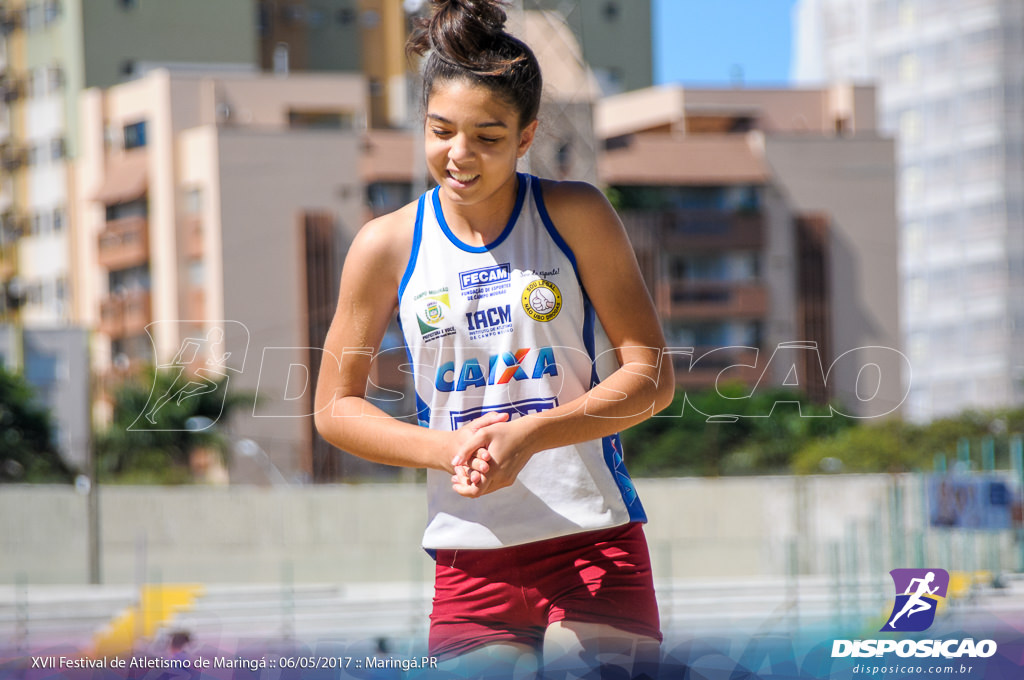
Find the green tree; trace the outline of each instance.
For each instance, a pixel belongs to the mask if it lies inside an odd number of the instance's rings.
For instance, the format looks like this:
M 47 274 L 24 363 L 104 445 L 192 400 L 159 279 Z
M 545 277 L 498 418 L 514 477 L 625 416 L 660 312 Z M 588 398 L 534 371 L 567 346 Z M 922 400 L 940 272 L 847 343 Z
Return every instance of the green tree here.
M 697 475 L 788 473 L 794 454 L 812 439 L 837 432 L 852 426 L 852 420 L 832 411 L 829 406 L 812 404 L 802 393 L 784 389 L 754 391 L 742 385 L 732 384 L 715 389 L 691 393 L 678 392 L 671 406 L 657 416 L 627 430 L 623 436 L 628 465 L 632 473 L 640 475 Z
M 971 410 L 923 424 L 907 423 L 895 417 L 879 422 L 868 421 L 848 430 L 809 443 L 799 451 L 794 461 L 794 471 L 801 473 L 816 473 L 829 468 L 852 472 L 886 472 L 923 471 L 933 469 L 936 454 L 943 454 L 951 461 L 956 459 L 960 441 L 965 440 L 971 443 L 975 464 L 978 465 L 978 453 L 982 438 L 992 438 L 997 465 L 1009 466 L 1009 436 L 1024 430 L 1024 409 L 982 412 Z
M 71 482 L 74 473 L 59 455 L 53 442 L 53 427 L 49 411 L 38 403 L 32 387 L 22 376 L 11 373 L 0 367 L 0 482 Z
M 95 436 L 95 450 L 98 460 L 100 480 L 105 482 L 177 484 L 190 482 L 189 455 L 196 446 L 211 446 L 226 454 L 226 439 L 213 427 L 198 430 L 189 427 L 189 419 L 197 417 L 223 423 L 237 407 L 253 403 L 253 395 L 228 391 L 228 378 L 216 381 L 216 389 L 180 400 L 170 399 L 152 414 L 155 422 L 148 422 L 145 417 L 153 405 L 153 400 L 163 394 L 174 394 L 182 382 L 178 371 L 163 371 L 149 368 L 133 379 L 127 381 L 115 390 L 111 425 Z

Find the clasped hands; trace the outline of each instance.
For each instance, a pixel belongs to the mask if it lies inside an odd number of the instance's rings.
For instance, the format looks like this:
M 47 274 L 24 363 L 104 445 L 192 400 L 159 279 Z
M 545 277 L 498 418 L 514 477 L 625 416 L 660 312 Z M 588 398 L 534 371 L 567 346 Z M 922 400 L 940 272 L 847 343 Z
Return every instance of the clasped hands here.
M 512 423 L 507 413 L 488 412 L 454 432 L 456 454 L 450 462 L 454 472 L 451 479 L 453 490 L 463 496 L 472 498 L 481 496 L 511 485 L 530 457 L 530 453 L 525 450 L 522 429 L 519 421 Z

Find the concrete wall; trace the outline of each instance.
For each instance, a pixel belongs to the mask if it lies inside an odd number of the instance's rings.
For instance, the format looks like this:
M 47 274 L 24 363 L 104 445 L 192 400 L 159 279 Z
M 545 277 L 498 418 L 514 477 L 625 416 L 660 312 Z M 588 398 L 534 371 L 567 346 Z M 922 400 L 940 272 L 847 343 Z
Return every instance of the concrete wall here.
M 852 138 L 824 138 L 801 135 L 766 135 L 765 157 L 788 204 L 798 213 L 820 213 L 830 216 L 829 247 L 833 356 L 821 357 L 826 367 L 847 352 L 857 350 L 838 362 L 828 378 L 836 397 L 850 408 L 849 414 L 871 419 L 894 411 L 902 405 L 910 379 L 910 366 L 902 353 L 898 301 L 898 230 L 895 195 L 895 147 L 892 139 L 867 134 Z M 861 369 L 875 363 L 878 376 Z
M 425 518 L 425 490 L 418 484 L 392 484 L 281 488 L 227 487 L 105 487 L 101 490 L 102 574 L 105 583 L 132 584 L 141 576 L 159 582 L 274 582 L 289 570 L 297 582 L 426 581 L 432 579 L 432 563 L 418 545 Z M 922 476 L 846 475 L 831 477 L 786 477 L 636 480 L 650 520 L 647 530 L 656 578 L 724 579 L 782 576 L 795 569 L 806 575 L 829 575 L 839 571 L 879 575 L 897 567 L 929 563 L 949 569 L 1018 568 L 1019 551 L 1007 535 L 982 535 L 925 529 Z M 0 488 L 0 584 L 24 578 L 31 584 L 87 582 L 86 498 L 65 487 L 9 486 Z

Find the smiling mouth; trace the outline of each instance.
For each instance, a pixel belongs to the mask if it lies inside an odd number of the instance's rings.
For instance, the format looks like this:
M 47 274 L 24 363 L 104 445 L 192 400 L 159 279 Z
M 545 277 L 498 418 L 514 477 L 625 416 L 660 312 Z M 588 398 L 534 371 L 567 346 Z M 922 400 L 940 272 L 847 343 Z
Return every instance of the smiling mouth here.
M 480 177 L 478 174 L 456 172 L 448 169 L 447 176 L 459 184 L 466 185 L 470 184 Z

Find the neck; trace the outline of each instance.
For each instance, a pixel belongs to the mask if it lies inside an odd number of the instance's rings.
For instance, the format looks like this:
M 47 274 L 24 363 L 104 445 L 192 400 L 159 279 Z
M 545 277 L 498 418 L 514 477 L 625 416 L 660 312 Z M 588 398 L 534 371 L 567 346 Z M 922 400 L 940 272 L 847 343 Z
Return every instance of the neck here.
M 518 174 L 514 174 L 504 185 L 489 198 L 476 204 L 452 203 L 443 191 L 439 194 L 447 225 L 458 238 L 469 245 L 480 246 L 493 242 L 502 232 L 507 225 L 515 206 L 518 193 Z

